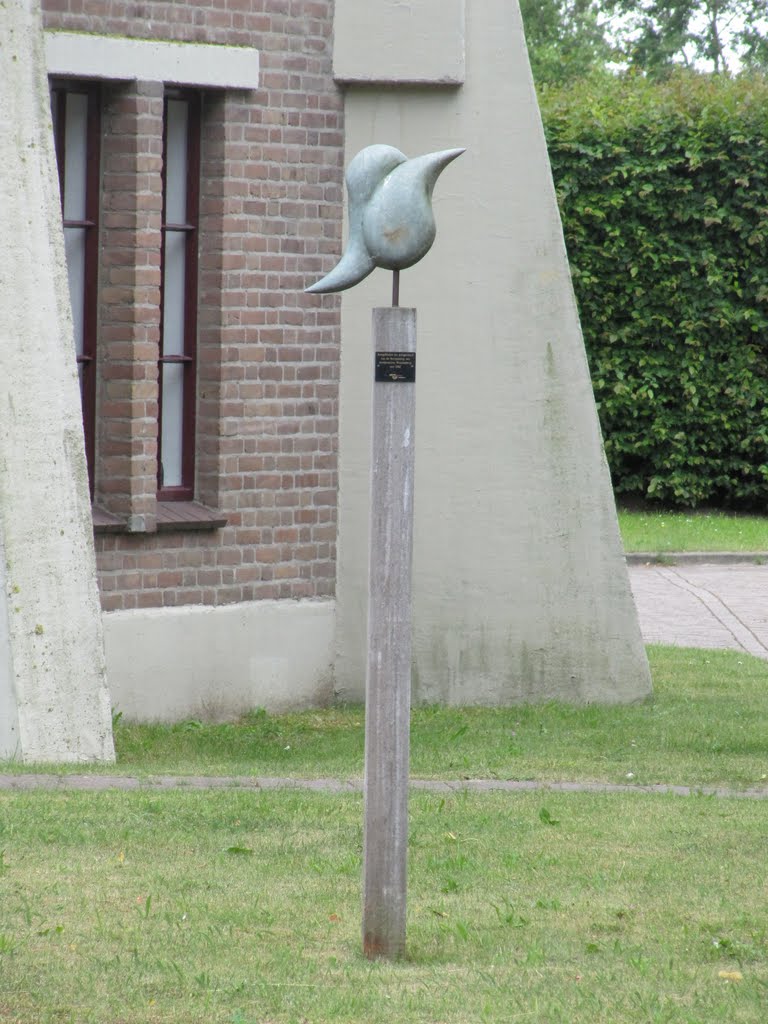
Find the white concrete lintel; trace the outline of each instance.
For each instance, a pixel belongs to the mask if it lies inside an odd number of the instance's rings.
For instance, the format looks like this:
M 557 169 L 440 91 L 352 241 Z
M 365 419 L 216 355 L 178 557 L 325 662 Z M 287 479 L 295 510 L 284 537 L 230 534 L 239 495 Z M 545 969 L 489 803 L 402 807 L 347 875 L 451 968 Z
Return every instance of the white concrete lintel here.
M 160 81 L 172 84 L 214 88 L 257 89 L 259 84 L 259 51 L 254 48 L 208 44 L 145 40 L 126 37 L 56 31 L 46 31 L 45 38 L 47 69 L 49 74 L 67 77 L 125 80 Z
M 334 77 L 337 81 L 352 84 L 459 86 L 465 82 L 465 0 L 378 0 L 374 3 L 366 3 L 359 0 L 335 0 L 333 68 Z

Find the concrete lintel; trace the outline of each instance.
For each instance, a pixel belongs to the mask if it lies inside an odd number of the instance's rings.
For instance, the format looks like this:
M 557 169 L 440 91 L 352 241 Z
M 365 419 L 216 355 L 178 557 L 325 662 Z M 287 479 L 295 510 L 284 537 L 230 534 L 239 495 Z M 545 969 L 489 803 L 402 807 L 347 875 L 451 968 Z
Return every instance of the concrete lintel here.
M 256 89 L 259 85 L 259 51 L 253 48 L 208 44 L 159 41 L 83 33 L 48 31 L 44 34 L 48 74 L 69 77 L 126 80 L 160 81 L 172 84 L 215 88 Z
M 461 85 L 465 78 L 465 0 L 378 0 L 376 4 L 362 3 L 358 0 L 335 0 L 333 73 L 337 81 L 349 84 L 365 84 L 455 86 Z

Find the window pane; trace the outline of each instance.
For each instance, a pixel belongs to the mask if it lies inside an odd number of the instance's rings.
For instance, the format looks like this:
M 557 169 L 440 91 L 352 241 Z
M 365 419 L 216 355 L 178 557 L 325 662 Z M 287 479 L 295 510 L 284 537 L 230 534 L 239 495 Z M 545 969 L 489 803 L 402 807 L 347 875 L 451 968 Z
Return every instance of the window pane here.
M 186 224 L 187 182 L 187 144 L 188 122 L 188 103 L 183 100 L 169 99 L 167 103 L 166 170 L 166 207 L 165 220 L 166 224 Z
M 166 94 L 163 159 L 163 234 L 160 378 L 161 398 L 159 452 L 159 492 L 164 499 L 191 500 L 194 492 L 194 445 L 196 317 L 197 233 L 197 181 L 190 181 L 191 174 L 199 174 L 199 130 L 198 97 L 186 94 Z
M 58 105 L 58 93 L 51 87 L 50 94 L 50 98 L 52 121 L 54 136 L 55 140 L 58 138 L 60 127 L 58 123 L 58 116 L 59 112 Z
M 184 355 L 185 268 L 186 252 L 186 236 L 184 232 L 165 231 L 163 278 L 164 289 L 163 300 L 163 355 Z
M 86 188 L 88 96 L 80 93 L 68 93 L 66 99 L 65 137 L 64 200 L 63 211 L 65 220 L 86 220 Z
M 86 228 L 64 228 L 66 256 L 76 352 L 79 357 L 84 351 L 84 299 L 85 277 L 85 250 Z
M 183 383 L 184 365 L 175 363 L 162 366 L 162 429 L 161 434 L 162 486 L 166 487 L 182 485 L 182 443 L 183 421 Z

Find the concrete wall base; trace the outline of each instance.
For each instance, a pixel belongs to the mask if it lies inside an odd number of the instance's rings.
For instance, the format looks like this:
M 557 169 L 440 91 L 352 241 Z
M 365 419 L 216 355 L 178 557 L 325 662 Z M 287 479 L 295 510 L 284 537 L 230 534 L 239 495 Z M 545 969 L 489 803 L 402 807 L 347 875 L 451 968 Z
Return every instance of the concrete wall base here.
M 103 617 L 108 671 L 113 710 L 123 713 L 126 720 L 141 722 L 175 722 L 191 719 L 210 721 L 231 720 L 258 707 L 274 713 L 329 704 L 333 693 L 332 665 L 335 612 L 333 601 L 261 601 L 214 607 L 188 607 L 110 612 Z

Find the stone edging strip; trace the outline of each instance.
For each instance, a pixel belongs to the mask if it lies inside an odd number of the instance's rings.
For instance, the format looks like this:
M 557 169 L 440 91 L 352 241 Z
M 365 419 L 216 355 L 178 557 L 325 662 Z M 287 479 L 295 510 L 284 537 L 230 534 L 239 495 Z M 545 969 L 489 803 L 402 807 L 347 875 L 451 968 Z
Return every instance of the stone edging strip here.
M 112 790 L 129 791 L 240 789 L 253 790 L 277 790 L 282 789 L 307 790 L 338 793 L 363 791 L 363 782 L 359 779 L 340 780 L 331 778 L 305 779 L 266 777 L 168 776 L 138 777 L 78 774 L 0 774 L 0 791 L 32 791 L 36 790 L 100 792 Z M 445 793 L 466 791 L 477 792 L 525 792 L 536 791 L 573 793 L 637 793 L 761 800 L 768 799 L 768 787 L 737 790 L 725 787 L 701 786 L 619 784 L 592 782 L 551 782 L 481 779 L 453 780 L 425 780 L 411 779 L 411 789 Z
M 633 552 L 625 553 L 625 560 L 628 565 L 696 565 L 701 564 L 734 565 L 746 564 L 755 565 L 763 565 L 768 564 L 768 552 L 761 551 L 751 552 Z

